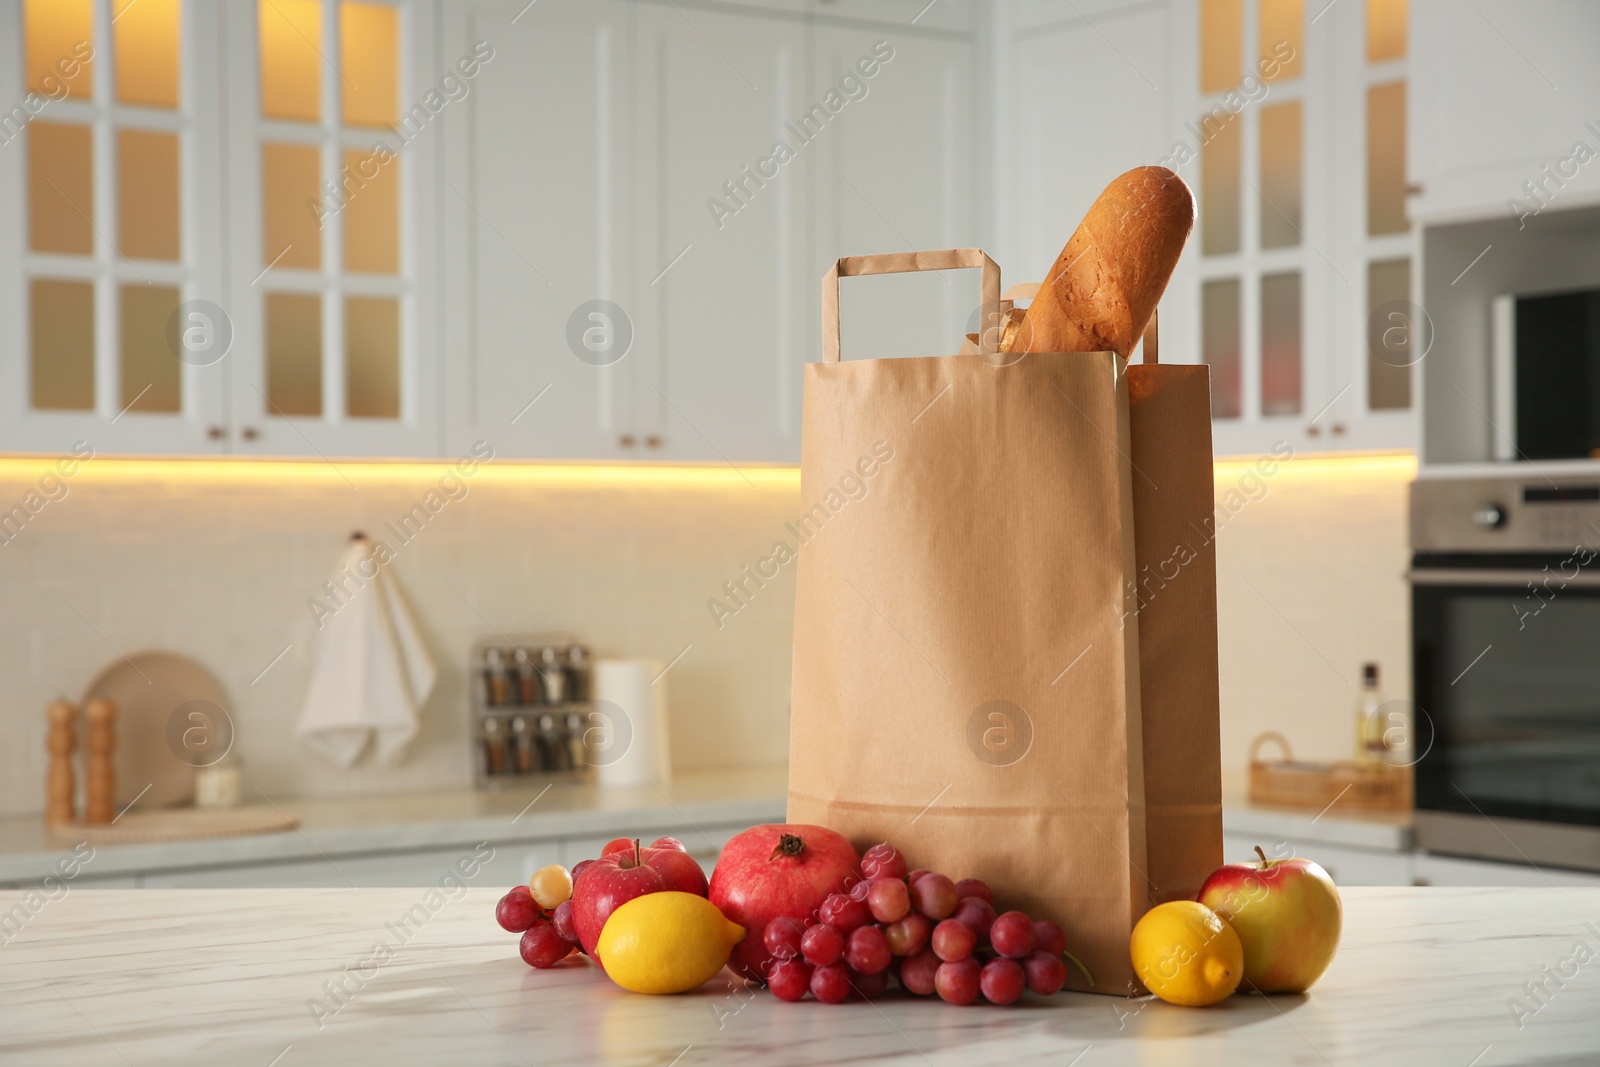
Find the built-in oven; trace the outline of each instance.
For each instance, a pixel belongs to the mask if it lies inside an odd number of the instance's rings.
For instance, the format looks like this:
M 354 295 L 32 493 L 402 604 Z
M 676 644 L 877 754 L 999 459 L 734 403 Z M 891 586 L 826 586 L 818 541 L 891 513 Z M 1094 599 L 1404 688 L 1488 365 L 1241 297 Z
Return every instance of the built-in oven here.
M 1547 479 L 1536 474 L 1480 479 L 1421 477 L 1412 488 L 1413 741 L 1418 846 L 1432 852 L 1600 871 L 1600 477 Z

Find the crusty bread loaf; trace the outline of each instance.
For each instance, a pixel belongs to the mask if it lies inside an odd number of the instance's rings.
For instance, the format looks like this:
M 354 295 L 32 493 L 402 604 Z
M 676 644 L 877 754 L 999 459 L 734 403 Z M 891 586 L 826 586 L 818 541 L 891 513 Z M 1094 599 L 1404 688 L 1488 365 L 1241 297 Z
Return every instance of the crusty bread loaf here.
M 1164 167 L 1146 166 L 1119 175 L 1099 196 L 1055 262 L 1017 330 L 1002 341 L 1001 351 L 1114 351 L 1126 358 L 1141 336 L 1169 280 L 1195 219 L 1194 197 L 1179 175 Z

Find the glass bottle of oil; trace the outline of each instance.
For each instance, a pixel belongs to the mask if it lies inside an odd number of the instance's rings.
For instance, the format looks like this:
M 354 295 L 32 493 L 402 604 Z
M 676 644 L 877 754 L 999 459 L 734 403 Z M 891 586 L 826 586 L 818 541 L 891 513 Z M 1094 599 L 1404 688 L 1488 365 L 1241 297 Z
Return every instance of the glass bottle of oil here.
M 1362 683 L 1356 711 L 1356 762 L 1363 767 L 1378 767 L 1386 764 L 1389 751 L 1381 709 L 1383 700 L 1379 686 L 1379 665 L 1369 662 L 1364 664 Z

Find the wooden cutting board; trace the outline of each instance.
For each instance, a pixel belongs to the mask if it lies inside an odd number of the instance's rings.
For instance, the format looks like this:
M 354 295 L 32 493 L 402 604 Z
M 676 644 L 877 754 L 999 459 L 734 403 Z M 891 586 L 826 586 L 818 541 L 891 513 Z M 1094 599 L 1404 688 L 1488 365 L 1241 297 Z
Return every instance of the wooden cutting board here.
M 268 804 L 230 808 L 194 808 L 128 812 L 111 824 L 91 825 L 72 823 L 52 826 L 53 833 L 61 837 L 97 844 L 113 844 L 181 841 L 287 831 L 298 827 L 298 819 Z

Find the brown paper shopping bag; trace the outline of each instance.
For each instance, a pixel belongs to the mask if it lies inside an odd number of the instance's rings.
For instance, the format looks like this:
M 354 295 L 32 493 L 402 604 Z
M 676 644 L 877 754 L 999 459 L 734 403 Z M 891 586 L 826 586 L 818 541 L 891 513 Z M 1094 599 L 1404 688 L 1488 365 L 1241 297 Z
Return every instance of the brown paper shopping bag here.
M 994 355 L 991 337 L 977 354 L 842 362 L 839 357 L 837 281 L 842 276 L 970 267 L 982 269 L 984 306 L 999 306 L 999 270 L 980 250 L 843 258 L 823 282 L 824 361 L 806 367 L 802 448 L 803 540 L 798 567 L 788 818 L 834 827 L 862 846 L 889 840 L 919 866 L 988 880 L 1001 903 L 1060 923 L 1103 992 L 1137 992 L 1126 946 L 1131 926 L 1153 901 L 1191 893 L 1221 858 L 1216 791 L 1214 577 L 1203 532 L 1210 517 L 1209 420 L 1190 418 L 1195 389 L 1208 412 L 1204 372 L 1169 378 L 1164 367 L 1138 378 L 1113 352 Z M 1171 673 L 1140 653 L 1146 612 L 1206 613 L 1211 619 L 1155 627 L 1154 647 L 1205 679 L 1150 678 L 1157 701 L 1176 702 L 1152 717 L 1140 708 L 1145 673 Z M 1183 535 L 1195 557 L 1141 585 L 1142 558 L 1193 520 L 1200 529 Z M 1149 521 L 1150 545 L 1136 535 L 1138 509 L 1182 511 L 1204 495 L 1202 510 Z M 1145 456 L 1138 439 L 1140 429 L 1188 457 Z M 1189 478 L 1204 464 L 1203 487 L 1162 488 L 1160 478 Z M 1158 420 L 1177 414 L 1170 427 L 1147 428 L 1146 410 Z M 1182 783 L 1147 784 L 1148 774 L 1177 775 Z M 1198 839 L 1169 848 L 1169 832 Z

